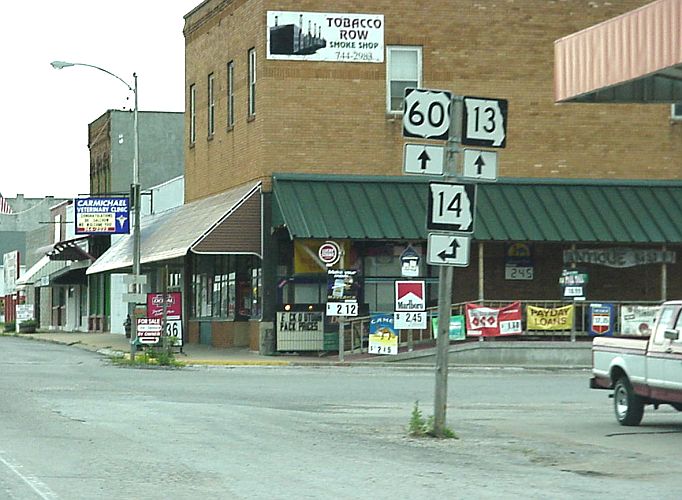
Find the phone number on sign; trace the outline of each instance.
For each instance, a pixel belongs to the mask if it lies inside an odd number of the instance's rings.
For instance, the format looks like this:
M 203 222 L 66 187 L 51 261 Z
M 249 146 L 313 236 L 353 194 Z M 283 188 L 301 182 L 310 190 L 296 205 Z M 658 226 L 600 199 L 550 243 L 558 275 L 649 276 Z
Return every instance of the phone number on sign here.
M 346 51 L 336 51 L 336 59 L 341 61 L 345 60 L 354 61 L 366 61 L 370 62 L 374 60 L 372 53 L 368 52 Z

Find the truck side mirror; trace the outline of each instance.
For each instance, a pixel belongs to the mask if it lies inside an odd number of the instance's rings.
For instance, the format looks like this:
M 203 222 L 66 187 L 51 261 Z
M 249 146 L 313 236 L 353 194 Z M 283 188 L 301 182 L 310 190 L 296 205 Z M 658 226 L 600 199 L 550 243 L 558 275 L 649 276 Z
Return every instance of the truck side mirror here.
M 664 332 L 664 337 L 672 341 L 675 341 L 679 339 L 679 334 L 678 330 L 672 329 L 666 329 Z

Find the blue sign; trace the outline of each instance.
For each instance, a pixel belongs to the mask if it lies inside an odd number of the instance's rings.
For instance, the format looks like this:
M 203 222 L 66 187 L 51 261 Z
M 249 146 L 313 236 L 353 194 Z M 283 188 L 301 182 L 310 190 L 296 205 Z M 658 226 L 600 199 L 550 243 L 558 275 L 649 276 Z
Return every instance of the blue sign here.
M 589 311 L 588 315 L 589 323 L 589 333 L 593 336 L 613 336 L 615 324 L 615 308 L 613 304 L 600 304 L 594 303 L 589 305 Z
M 372 313 L 369 326 L 369 334 L 379 334 L 384 332 L 389 333 L 396 335 L 396 332 L 394 326 L 394 320 L 393 313 Z
M 77 198 L 74 200 L 75 212 L 75 234 L 130 234 L 130 216 L 129 199 L 120 197 L 96 198 Z

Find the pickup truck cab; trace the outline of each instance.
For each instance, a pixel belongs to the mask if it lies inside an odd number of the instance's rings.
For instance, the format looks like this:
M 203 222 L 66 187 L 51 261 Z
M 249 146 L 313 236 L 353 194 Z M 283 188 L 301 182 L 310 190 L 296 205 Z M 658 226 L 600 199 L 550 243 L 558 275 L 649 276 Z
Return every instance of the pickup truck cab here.
M 662 304 L 657 316 L 652 334 L 649 338 L 620 338 L 598 337 L 594 339 L 592 348 L 593 362 L 592 377 L 590 387 L 596 389 L 613 389 L 614 409 L 617 421 L 622 425 L 635 426 L 641 423 L 645 405 L 653 405 L 656 409 L 662 404 L 669 404 L 682 412 L 682 301 L 670 301 Z

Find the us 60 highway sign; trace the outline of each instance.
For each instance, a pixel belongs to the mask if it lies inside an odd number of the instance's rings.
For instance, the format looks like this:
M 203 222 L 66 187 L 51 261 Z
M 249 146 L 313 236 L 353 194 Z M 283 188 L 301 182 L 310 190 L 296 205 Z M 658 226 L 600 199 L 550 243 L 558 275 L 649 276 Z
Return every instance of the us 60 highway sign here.
M 504 148 L 506 144 L 506 130 L 508 103 L 507 99 L 499 99 L 479 97 L 463 96 L 462 130 L 462 144 L 483 146 L 499 148 Z
M 448 140 L 451 118 L 452 93 L 446 91 L 408 88 L 405 92 L 403 108 L 403 136 L 442 140 Z

